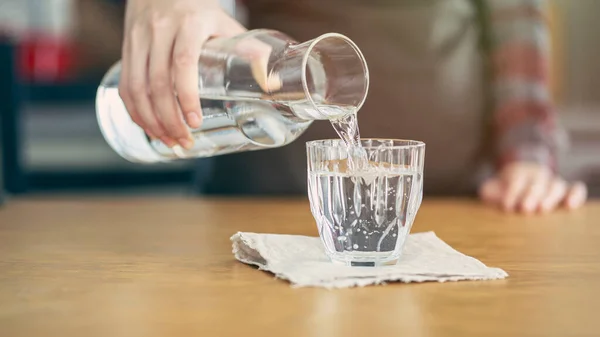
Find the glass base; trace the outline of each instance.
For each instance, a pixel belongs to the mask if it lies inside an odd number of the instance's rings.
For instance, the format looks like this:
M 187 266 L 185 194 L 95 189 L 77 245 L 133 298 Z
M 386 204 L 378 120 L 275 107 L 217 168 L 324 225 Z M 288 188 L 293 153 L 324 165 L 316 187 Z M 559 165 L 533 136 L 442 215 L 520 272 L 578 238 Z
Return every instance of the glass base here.
M 396 265 L 400 259 L 400 255 L 387 252 L 360 252 L 352 251 L 354 252 L 337 253 L 329 254 L 329 257 L 332 263 L 354 267 L 372 267 Z

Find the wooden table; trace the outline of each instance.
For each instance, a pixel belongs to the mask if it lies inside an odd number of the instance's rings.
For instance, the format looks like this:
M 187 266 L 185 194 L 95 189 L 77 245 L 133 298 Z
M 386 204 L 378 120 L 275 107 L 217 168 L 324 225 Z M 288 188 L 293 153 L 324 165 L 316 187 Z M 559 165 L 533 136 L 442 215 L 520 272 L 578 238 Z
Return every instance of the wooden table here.
M 412 232 L 432 230 L 453 247 L 492 266 L 504 268 L 511 276 L 505 280 L 476 282 L 402 284 L 338 290 L 308 288 L 294 289 L 284 282 L 233 259 L 229 237 L 237 231 L 269 232 L 317 235 L 306 200 L 96 199 L 77 200 L 13 200 L 0 211 L 0 337 L 181 336 L 345 336 L 600 336 L 600 203 L 591 203 L 582 210 L 535 217 L 505 215 L 470 201 L 425 200 Z

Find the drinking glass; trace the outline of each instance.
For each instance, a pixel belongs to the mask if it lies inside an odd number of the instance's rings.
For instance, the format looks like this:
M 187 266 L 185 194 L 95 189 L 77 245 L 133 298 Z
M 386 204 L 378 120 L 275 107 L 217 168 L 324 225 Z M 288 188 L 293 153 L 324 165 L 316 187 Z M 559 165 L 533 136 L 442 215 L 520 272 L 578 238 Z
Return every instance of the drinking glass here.
M 352 169 L 348 165 L 348 153 L 345 143 L 338 139 L 312 141 L 307 143 L 309 199 L 312 213 L 316 221 L 321 239 L 332 262 L 353 266 L 373 266 L 395 264 L 399 259 L 406 239 L 422 201 L 425 146 L 424 142 L 409 140 L 383 139 L 362 139 L 361 143 L 367 155 L 368 165 L 359 169 Z

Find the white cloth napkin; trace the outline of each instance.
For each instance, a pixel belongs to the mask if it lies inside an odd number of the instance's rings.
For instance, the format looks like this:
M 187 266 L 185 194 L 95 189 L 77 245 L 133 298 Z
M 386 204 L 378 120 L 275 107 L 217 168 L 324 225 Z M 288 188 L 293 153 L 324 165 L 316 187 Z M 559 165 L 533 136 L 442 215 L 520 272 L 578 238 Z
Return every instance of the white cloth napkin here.
M 312 287 L 339 288 L 380 284 L 392 281 L 409 282 L 435 281 L 440 282 L 466 280 L 486 280 L 507 278 L 508 274 L 500 268 L 491 268 L 474 258 L 465 255 L 455 250 L 440 239 L 432 232 L 410 234 L 406 242 L 400 262 L 396 265 L 377 267 L 350 267 L 331 263 L 327 257 L 319 237 L 238 232 L 230 238 L 233 243 L 233 253 L 238 260 L 247 264 L 256 265 L 259 269 L 269 271 L 279 278 L 287 280 L 295 287 Z

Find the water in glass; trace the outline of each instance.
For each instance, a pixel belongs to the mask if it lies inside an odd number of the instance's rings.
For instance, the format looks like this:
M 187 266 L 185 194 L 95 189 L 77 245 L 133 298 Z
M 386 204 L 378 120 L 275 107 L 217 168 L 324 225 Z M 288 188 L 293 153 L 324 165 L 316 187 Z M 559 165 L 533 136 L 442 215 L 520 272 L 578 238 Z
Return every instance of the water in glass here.
M 334 262 L 340 262 L 350 265 L 367 266 L 394 263 L 398 260 L 405 240 L 409 232 L 422 198 L 423 144 L 418 142 L 386 140 L 361 140 L 359 154 L 351 160 L 352 155 L 348 153 L 346 145 L 340 140 L 325 140 L 308 143 L 309 168 L 308 172 L 309 194 L 311 209 L 327 252 Z M 361 160 L 362 154 L 366 156 L 362 168 L 352 167 L 352 161 Z

